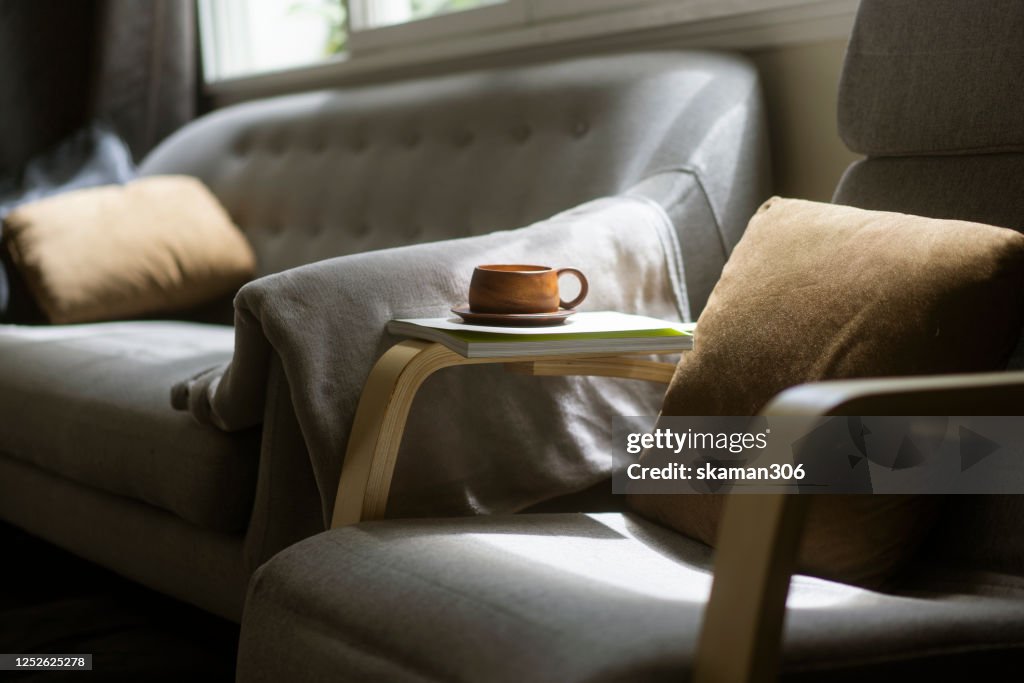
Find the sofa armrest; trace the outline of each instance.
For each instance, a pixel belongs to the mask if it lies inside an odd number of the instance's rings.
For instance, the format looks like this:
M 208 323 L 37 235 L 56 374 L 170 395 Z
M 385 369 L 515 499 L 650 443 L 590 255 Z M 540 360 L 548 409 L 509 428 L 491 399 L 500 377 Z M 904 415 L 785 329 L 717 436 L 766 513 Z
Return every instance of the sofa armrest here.
M 716 545 L 713 587 L 705 613 L 694 678 L 699 683 L 715 681 L 774 681 L 780 664 L 786 595 L 795 566 L 807 499 L 793 494 L 732 495 L 726 504 Z M 769 416 L 980 414 L 999 415 L 1024 403 L 1024 371 L 915 377 L 828 381 L 797 386 L 778 394 L 762 412 Z

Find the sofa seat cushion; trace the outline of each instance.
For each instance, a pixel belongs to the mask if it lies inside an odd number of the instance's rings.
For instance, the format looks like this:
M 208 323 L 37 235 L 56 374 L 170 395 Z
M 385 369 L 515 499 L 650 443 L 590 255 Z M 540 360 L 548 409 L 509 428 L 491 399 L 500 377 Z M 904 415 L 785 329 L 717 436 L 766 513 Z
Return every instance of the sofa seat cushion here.
M 238 680 L 247 683 L 282 680 L 321 681 L 679 681 L 690 667 L 710 581 L 710 548 L 632 515 L 606 514 L 527 515 L 366 523 L 321 534 L 287 548 L 257 571 L 249 586 L 240 642 Z M 879 680 L 911 662 L 917 681 L 936 671 L 940 680 L 963 658 L 1020 655 L 1024 638 L 1024 587 L 960 590 L 910 596 L 886 594 L 798 575 L 789 596 L 786 636 L 786 679 L 865 680 L 868 674 Z
M 221 531 L 236 531 L 245 528 L 254 497 L 259 435 L 255 430 L 230 435 L 202 427 L 185 414 L 172 410 L 168 389 L 176 380 L 231 359 L 234 333 L 231 327 L 175 322 L 138 321 L 118 323 L 46 327 L 0 326 L 0 452 L 82 484 L 152 504 L 195 524 Z

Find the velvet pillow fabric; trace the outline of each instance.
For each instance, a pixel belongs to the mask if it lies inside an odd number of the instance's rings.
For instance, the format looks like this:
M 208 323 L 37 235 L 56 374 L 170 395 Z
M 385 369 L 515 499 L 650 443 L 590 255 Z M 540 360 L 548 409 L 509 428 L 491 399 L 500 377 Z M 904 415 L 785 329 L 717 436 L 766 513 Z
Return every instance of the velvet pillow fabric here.
M 759 208 L 726 266 L 698 323 L 694 351 L 684 356 L 667 391 L 663 415 L 754 415 L 782 390 L 801 383 L 834 379 L 983 371 L 1003 368 L 1022 327 L 1021 295 L 1024 291 L 1024 236 L 1007 229 L 960 221 L 942 220 L 774 197 Z M 878 585 L 907 558 L 927 529 L 938 500 L 928 496 L 816 496 L 812 501 L 799 558 L 801 571 L 850 583 Z M 706 495 L 632 495 L 629 502 L 639 513 L 712 545 L 724 497 Z
M 198 179 L 182 176 L 154 176 L 118 186 L 106 186 L 74 191 L 16 207 L 4 219 L 5 246 L 25 283 L 49 322 L 65 324 L 111 320 L 183 310 L 232 292 L 252 276 L 256 264 L 251 247 L 214 196 Z

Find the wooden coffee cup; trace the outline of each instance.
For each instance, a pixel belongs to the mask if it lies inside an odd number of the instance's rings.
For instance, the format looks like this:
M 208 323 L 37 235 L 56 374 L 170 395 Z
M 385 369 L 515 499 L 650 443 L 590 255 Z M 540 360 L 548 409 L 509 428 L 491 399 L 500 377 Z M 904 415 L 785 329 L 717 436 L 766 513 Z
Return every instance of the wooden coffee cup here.
M 471 281 L 469 293 L 469 306 L 473 313 L 519 314 L 556 313 L 560 308 L 571 309 L 579 305 L 587 296 L 589 287 L 586 277 L 576 268 L 555 268 L 535 265 L 482 265 L 475 268 Z M 559 277 L 566 273 L 574 275 L 580 283 L 580 294 L 568 303 L 559 298 Z

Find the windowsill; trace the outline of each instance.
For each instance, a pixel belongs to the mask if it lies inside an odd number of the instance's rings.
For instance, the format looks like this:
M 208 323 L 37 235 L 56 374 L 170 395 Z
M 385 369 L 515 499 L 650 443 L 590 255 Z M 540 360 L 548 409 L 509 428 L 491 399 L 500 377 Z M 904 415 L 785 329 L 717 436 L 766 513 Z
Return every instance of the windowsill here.
M 858 0 L 701 0 L 673 5 L 628 8 L 594 15 L 590 14 L 511 27 L 440 40 L 398 46 L 366 52 L 355 58 L 341 57 L 315 65 L 239 78 L 227 79 L 206 85 L 206 91 L 218 106 L 256 97 L 328 87 L 345 83 L 384 80 L 456 70 L 476 66 L 488 66 L 583 53 L 631 49 L 704 48 L 749 50 L 821 41 L 849 36 Z

